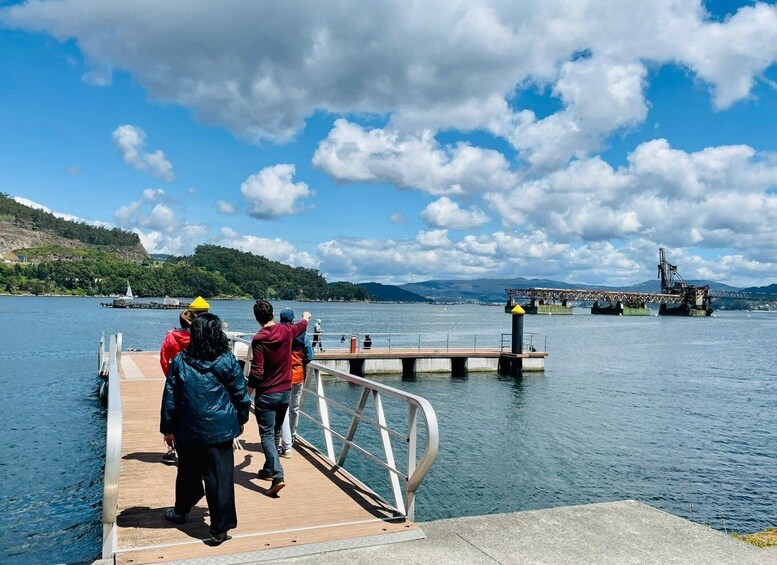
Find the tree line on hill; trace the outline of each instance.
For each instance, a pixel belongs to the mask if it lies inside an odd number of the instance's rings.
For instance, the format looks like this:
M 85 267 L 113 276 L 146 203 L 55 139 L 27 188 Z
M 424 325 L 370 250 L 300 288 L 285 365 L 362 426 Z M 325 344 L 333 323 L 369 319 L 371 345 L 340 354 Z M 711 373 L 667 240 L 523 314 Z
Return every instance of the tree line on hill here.
M 199 245 L 192 256 L 170 257 L 162 262 L 152 260 L 144 251 L 137 234 L 116 228 L 110 229 L 62 219 L 48 212 L 20 204 L 6 194 L 0 193 L 0 216 L 10 228 L 33 230 L 80 242 L 83 246 L 55 242 L 38 247 L 12 250 L 26 260 L 21 263 L 0 263 L 0 293 L 23 294 L 57 294 L 91 296 L 124 294 L 128 280 L 136 297 L 191 297 L 199 295 L 206 297 L 242 297 L 313 300 L 368 300 L 370 296 L 366 290 L 348 282 L 328 283 L 317 270 L 286 265 L 257 255 L 212 245 Z M 124 259 L 121 254 L 128 248 L 136 248 L 141 251 L 133 255 L 138 261 Z
M 57 294 L 91 296 L 123 294 L 129 281 L 136 297 L 193 297 L 199 295 L 206 297 L 244 297 L 295 300 L 338 300 L 342 301 L 365 300 L 371 298 L 366 290 L 347 282 L 328 283 L 315 269 L 296 268 L 255 255 L 213 245 L 198 246 L 192 256 L 170 258 L 164 262 L 147 262 L 140 264 L 123 260 L 113 254 L 101 250 L 63 249 L 54 250 L 63 259 L 33 263 L 17 263 L 0 267 L 0 292 L 15 294 Z

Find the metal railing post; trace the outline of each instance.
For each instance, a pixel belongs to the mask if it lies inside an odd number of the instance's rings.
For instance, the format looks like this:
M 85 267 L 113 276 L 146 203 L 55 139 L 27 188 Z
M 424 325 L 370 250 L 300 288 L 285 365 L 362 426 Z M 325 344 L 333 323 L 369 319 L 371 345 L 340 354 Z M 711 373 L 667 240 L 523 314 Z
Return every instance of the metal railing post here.
M 412 404 L 408 404 L 408 430 L 407 441 L 408 445 L 407 464 L 407 477 L 413 476 L 416 468 L 417 446 L 417 407 Z M 414 502 L 415 492 L 410 492 L 406 483 L 406 504 L 407 514 L 412 520 L 414 513 Z
M 374 389 L 372 392 L 381 439 L 383 446 L 386 463 L 389 468 L 388 474 L 391 487 L 395 502 L 395 506 L 402 514 L 406 514 L 405 504 L 397 475 L 390 470 L 396 468 L 396 466 L 390 439 L 387 429 L 387 425 L 380 392 Z
M 323 384 L 319 368 L 314 367 L 314 374 L 317 385 L 317 393 L 319 397 L 319 411 L 324 429 L 324 434 L 325 444 L 327 452 L 327 456 L 332 463 L 336 463 L 334 452 L 333 441 L 328 410 L 328 405 L 325 398 Z

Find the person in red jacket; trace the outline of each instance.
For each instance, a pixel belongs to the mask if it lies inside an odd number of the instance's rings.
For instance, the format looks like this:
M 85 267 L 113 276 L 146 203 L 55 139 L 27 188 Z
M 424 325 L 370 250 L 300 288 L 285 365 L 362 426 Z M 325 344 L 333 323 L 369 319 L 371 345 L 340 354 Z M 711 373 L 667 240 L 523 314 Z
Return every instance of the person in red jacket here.
M 188 347 L 190 342 L 190 328 L 191 324 L 198 314 L 189 308 L 181 312 L 179 316 L 180 328 L 175 328 L 168 333 L 163 342 L 160 352 L 160 362 L 163 373 L 167 376 L 171 362 L 180 352 Z M 174 446 L 169 446 L 167 453 L 162 456 L 162 462 L 169 465 L 176 465 L 176 452 Z

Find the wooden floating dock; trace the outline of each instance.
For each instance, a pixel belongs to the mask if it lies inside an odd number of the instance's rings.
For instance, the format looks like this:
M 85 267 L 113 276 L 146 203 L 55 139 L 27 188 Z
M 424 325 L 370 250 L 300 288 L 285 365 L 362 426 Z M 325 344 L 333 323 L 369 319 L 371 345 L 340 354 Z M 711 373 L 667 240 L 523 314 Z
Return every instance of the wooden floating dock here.
M 131 300 L 116 299 L 111 302 L 102 302 L 101 306 L 106 308 L 129 309 L 155 309 L 168 310 L 185 309 L 190 307 L 190 303 L 168 302 L 162 302 L 162 303 L 154 301 L 146 302 L 135 302 Z
M 216 548 L 203 543 L 209 538 L 207 508 L 204 498 L 190 513 L 186 525 L 175 525 L 163 519 L 164 510 L 174 505 L 176 468 L 164 465 L 160 460 L 165 451 L 158 427 L 160 406 L 164 383 L 157 352 L 123 352 L 120 363 L 120 388 L 123 416 L 116 530 L 115 562 L 130 564 L 160 562 L 241 554 L 248 560 L 266 559 L 276 552 L 278 557 L 309 553 L 364 544 L 366 539 L 372 545 L 423 538 L 424 534 L 411 520 L 398 513 L 369 489 L 303 442 L 297 445 L 291 459 L 282 459 L 287 485 L 275 499 L 265 495 L 269 482 L 257 479 L 257 474 L 264 461 L 255 417 L 251 417 L 240 439 L 244 449 L 235 451 L 235 491 L 239 526 L 229 533 L 234 537 Z
M 515 375 L 523 370 L 536 371 L 544 371 L 544 360 L 549 354 L 545 351 L 527 351 L 515 354 L 504 351 L 500 348 L 480 348 L 475 350 L 471 348 L 378 348 L 364 349 L 354 352 L 341 348 L 316 351 L 316 361 L 326 365 L 330 364 L 356 375 L 375 373 L 401 372 L 405 378 L 412 378 L 416 372 L 448 372 L 457 377 L 465 375 L 468 371 L 495 371 L 507 375 Z

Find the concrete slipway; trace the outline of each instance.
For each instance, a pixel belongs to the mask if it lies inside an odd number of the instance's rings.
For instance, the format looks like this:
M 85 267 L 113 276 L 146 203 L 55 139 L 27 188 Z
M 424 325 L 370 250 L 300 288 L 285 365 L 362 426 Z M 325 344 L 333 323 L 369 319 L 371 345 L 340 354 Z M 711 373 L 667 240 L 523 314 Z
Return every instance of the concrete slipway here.
M 377 545 L 377 540 L 363 539 L 359 548 L 353 539 L 347 549 L 341 546 L 292 547 L 251 554 L 221 556 L 217 558 L 196 560 L 196 563 L 265 563 L 307 565 L 391 565 L 408 564 L 485 565 L 489 564 L 610 565 L 777 565 L 777 547 L 759 548 L 712 529 L 675 516 L 639 502 L 623 501 L 503 514 L 460 518 L 421 523 L 426 539 Z

